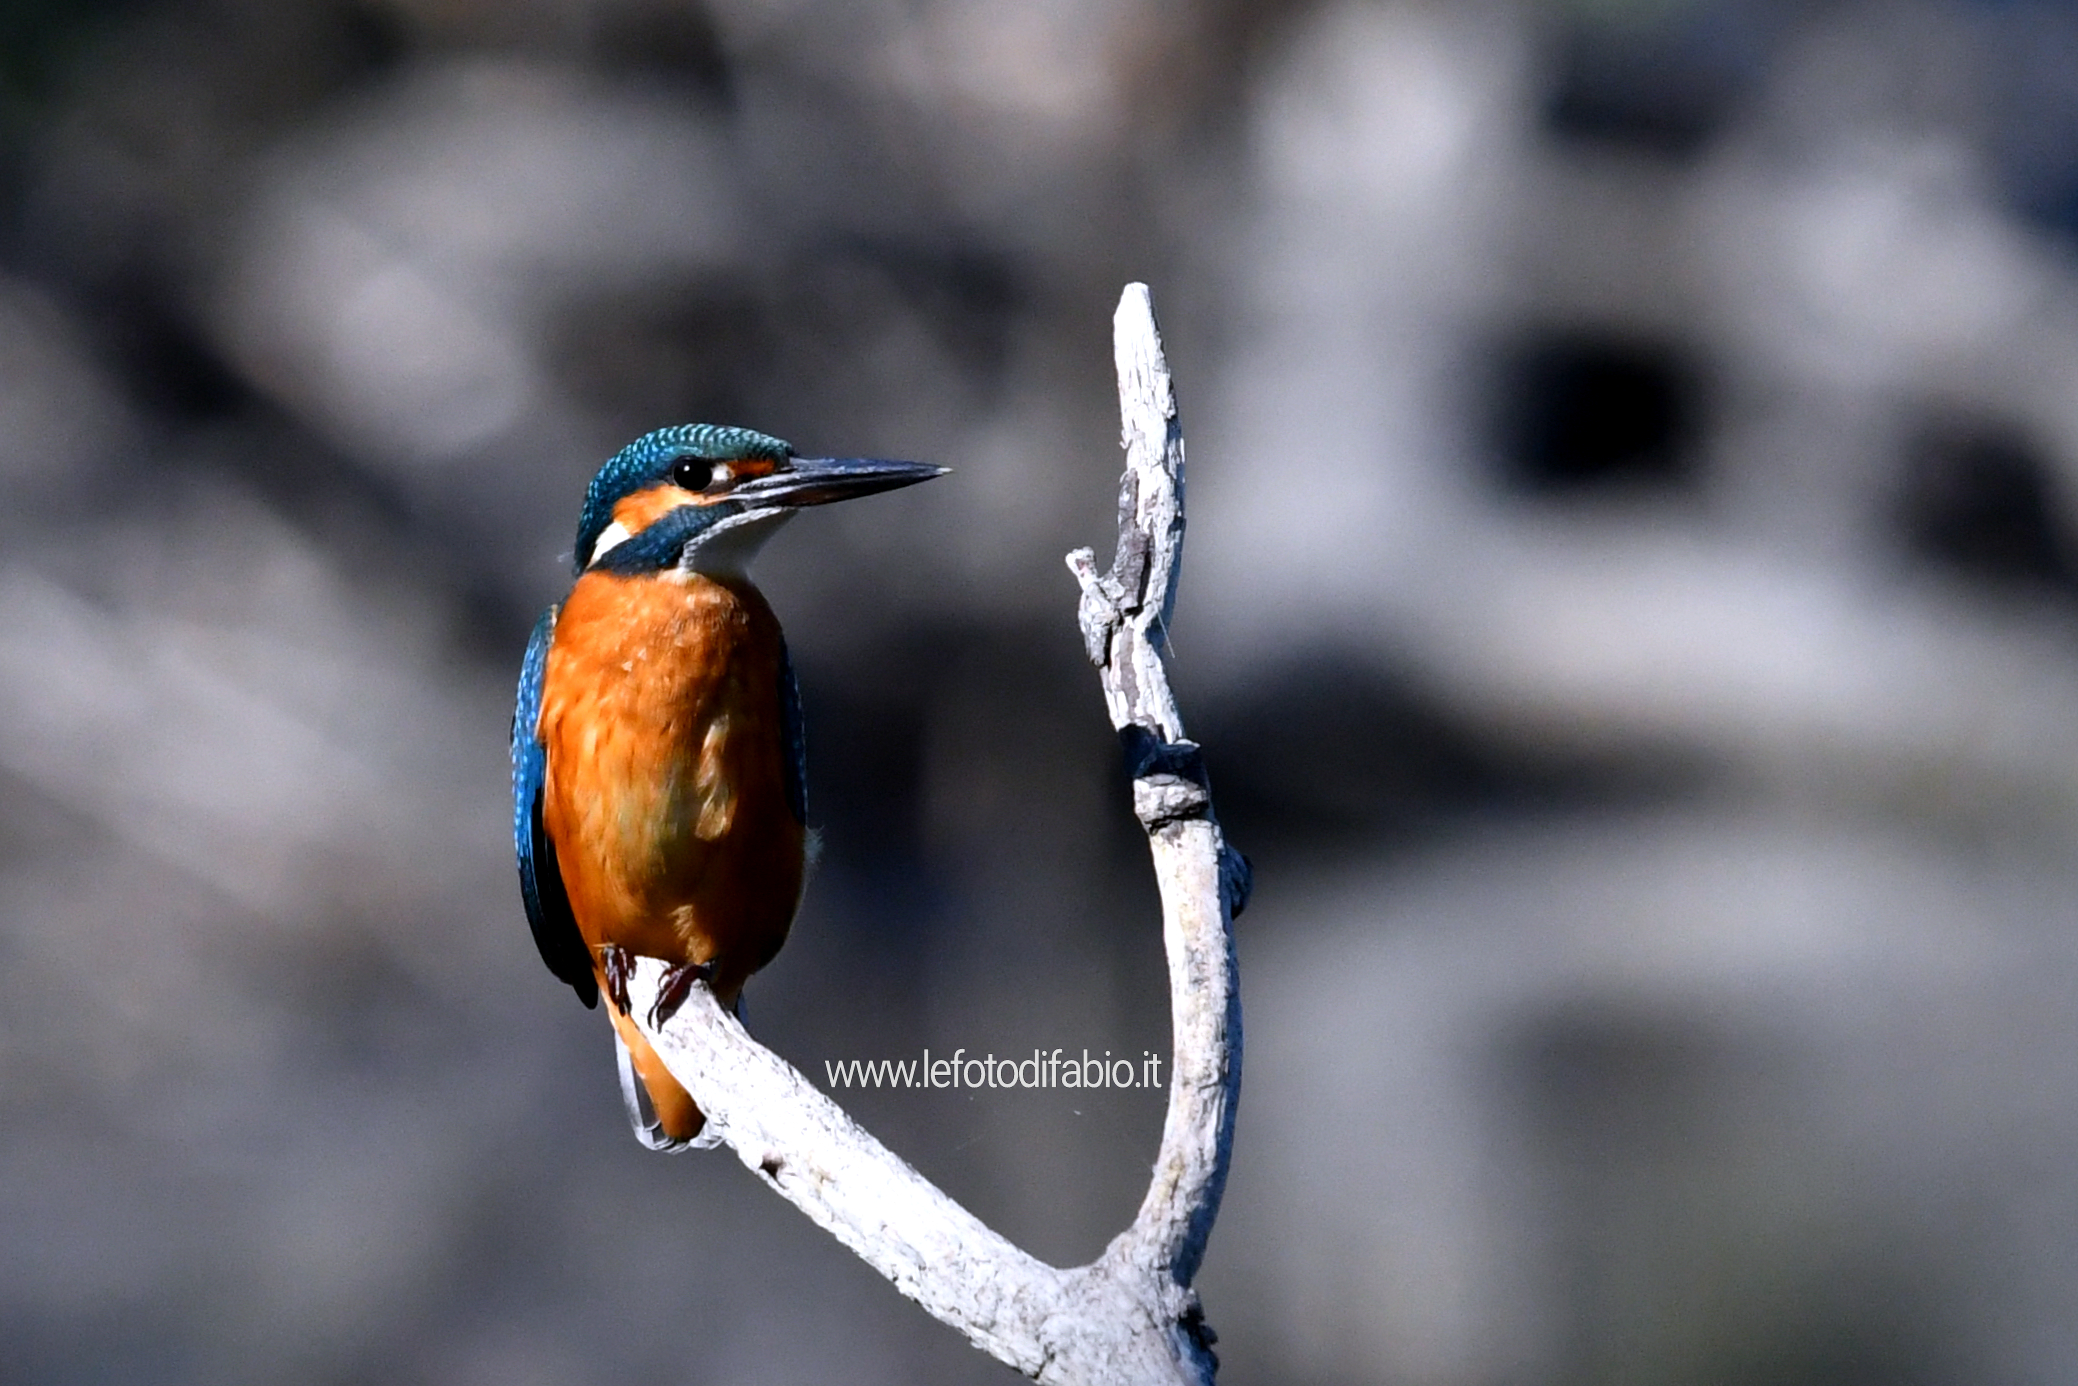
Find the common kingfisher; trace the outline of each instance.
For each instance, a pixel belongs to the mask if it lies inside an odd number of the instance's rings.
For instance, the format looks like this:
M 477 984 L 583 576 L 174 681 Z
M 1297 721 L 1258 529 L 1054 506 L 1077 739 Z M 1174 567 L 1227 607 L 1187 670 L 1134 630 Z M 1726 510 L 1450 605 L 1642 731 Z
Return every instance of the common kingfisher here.
M 524 904 L 543 962 L 591 1008 L 606 995 L 630 1121 L 650 1149 L 679 1150 L 693 1145 L 706 1120 L 630 1019 L 626 983 L 629 955 L 655 957 L 671 965 L 653 1024 L 668 1019 L 698 977 L 725 1007 L 735 1007 L 748 977 L 771 961 L 786 940 L 803 888 L 807 836 L 801 699 L 779 622 L 746 570 L 762 546 L 798 509 L 902 487 L 944 474 L 946 468 L 898 460 L 798 458 L 788 443 L 747 429 L 701 424 L 659 429 L 630 444 L 600 468 L 588 486 L 575 542 L 573 589 L 537 622 L 524 657 L 511 736 L 515 843 Z

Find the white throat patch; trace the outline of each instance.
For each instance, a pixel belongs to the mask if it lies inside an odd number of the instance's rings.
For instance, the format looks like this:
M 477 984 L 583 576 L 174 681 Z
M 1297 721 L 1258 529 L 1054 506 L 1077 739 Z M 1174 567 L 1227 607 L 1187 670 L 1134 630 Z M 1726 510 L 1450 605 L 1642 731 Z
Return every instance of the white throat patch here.
M 608 525 L 601 533 L 595 542 L 588 567 L 596 566 L 602 557 L 609 551 L 632 537 L 632 533 L 617 520 Z
M 790 509 L 752 511 L 723 520 L 697 535 L 681 553 L 679 570 L 710 576 L 744 578 L 751 563 L 768 539 L 797 513 Z

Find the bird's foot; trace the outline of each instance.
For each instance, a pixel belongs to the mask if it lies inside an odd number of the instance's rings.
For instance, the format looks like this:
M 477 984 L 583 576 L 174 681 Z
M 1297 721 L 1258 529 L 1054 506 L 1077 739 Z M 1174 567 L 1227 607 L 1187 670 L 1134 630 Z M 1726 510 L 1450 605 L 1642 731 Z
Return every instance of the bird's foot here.
M 666 971 L 660 984 L 657 998 L 650 1014 L 651 1028 L 660 1028 L 674 1016 L 688 998 L 696 981 L 711 981 L 714 971 L 712 963 L 687 963 L 672 965 Z
M 616 945 L 608 944 L 601 947 L 602 969 L 609 1001 L 621 1015 L 630 1014 L 630 1003 L 628 985 L 633 969 L 633 955 Z

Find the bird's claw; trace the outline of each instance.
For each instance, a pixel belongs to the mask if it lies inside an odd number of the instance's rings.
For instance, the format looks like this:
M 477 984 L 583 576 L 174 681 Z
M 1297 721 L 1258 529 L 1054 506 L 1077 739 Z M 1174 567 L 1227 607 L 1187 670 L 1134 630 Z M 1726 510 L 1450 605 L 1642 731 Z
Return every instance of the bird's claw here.
M 673 1017 L 689 997 L 696 981 L 711 981 L 714 970 L 712 963 L 694 963 L 688 962 L 668 967 L 660 984 L 657 998 L 650 1012 L 650 1028 L 660 1028 Z
M 632 955 L 620 947 L 609 944 L 601 947 L 602 967 L 609 1001 L 620 1014 L 627 1015 L 630 1010 L 628 985 L 633 966 Z
M 667 967 L 661 980 L 657 997 L 649 1013 L 650 1028 L 660 1028 L 673 1017 L 689 997 L 695 982 L 711 981 L 714 969 L 712 964 L 687 962 Z M 629 985 L 634 966 L 634 955 L 619 946 L 609 944 L 601 947 L 602 968 L 607 996 L 614 1007 L 624 1016 L 632 1013 Z

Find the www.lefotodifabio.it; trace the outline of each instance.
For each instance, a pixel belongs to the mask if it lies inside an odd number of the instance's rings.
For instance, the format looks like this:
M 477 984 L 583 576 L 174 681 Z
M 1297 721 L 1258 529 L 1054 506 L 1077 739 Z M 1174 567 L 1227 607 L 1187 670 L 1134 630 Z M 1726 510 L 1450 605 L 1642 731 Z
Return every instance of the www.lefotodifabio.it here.
M 1139 1089 L 1160 1086 L 1162 1056 L 1145 1050 L 1140 1058 L 1114 1057 L 1111 1050 L 1095 1057 L 1085 1049 L 1077 1056 L 1057 1047 L 1050 1051 L 1034 1049 L 1029 1058 L 966 1057 L 964 1048 L 935 1060 L 927 1048 L 919 1059 L 825 1060 L 828 1087 L 836 1088 L 1012 1088 Z

